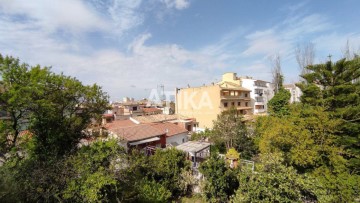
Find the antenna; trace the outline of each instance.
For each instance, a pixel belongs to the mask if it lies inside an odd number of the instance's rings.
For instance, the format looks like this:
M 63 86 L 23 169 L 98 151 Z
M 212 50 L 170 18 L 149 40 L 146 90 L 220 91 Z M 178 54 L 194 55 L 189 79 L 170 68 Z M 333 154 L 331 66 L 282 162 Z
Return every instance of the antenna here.
M 330 54 L 328 56 L 330 62 L 331 60 L 332 55 Z

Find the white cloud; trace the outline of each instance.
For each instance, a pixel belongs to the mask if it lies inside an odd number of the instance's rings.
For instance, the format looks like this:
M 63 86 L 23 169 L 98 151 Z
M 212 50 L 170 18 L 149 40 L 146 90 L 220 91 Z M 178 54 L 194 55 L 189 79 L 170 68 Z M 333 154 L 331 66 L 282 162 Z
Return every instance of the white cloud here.
M 141 0 L 114 0 L 113 4 L 109 6 L 108 11 L 112 18 L 114 22 L 116 29 L 119 33 L 129 30 L 138 26 L 142 24 L 144 20 L 144 16 L 139 12 L 137 10 L 140 6 L 142 2 Z
M 327 20 L 324 16 L 317 14 L 312 14 L 305 16 L 301 15 L 293 16 L 290 18 L 284 19 L 284 21 L 268 29 L 264 30 L 256 31 L 246 36 L 246 38 L 248 41 L 248 47 L 242 52 L 243 56 L 249 57 L 255 55 L 264 55 L 264 59 L 271 55 L 278 53 L 286 58 L 293 54 L 294 45 L 298 43 L 306 40 L 306 38 L 313 34 L 317 34 L 329 30 L 332 26 Z
M 37 0 L 28 1 L 14 0 L 3 0 L 0 4 L 0 12 L 9 15 L 13 15 L 24 16 L 28 18 L 28 21 L 30 21 L 39 27 L 49 32 L 53 32 L 59 29 L 67 31 L 75 32 L 79 32 L 95 30 L 101 30 L 108 29 L 109 24 L 102 18 L 97 15 L 87 6 L 82 1 L 64 0 L 59 1 Z
M 144 89 L 155 88 L 160 84 L 164 84 L 167 90 L 172 90 L 177 86 L 179 87 L 187 84 L 194 85 L 201 85 L 197 83 L 210 83 L 212 79 L 212 72 L 216 71 L 219 67 L 224 67 L 223 61 L 215 56 L 204 53 L 189 51 L 176 44 L 168 44 L 148 46 L 146 42 L 152 35 L 147 33 L 139 36 L 133 42 L 129 43 L 128 50 L 124 52 L 114 49 L 89 50 L 88 54 L 80 54 L 73 50 L 73 46 L 79 46 L 81 50 L 87 49 L 86 45 L 79 43 L 67 42 L 54 40 L 51 36 L 39 29 L 34 29 L 31 24 L 24 22 L 15 22 L 0 16 L 0 50 L 2 50 L 2 54 L 9 54 L 33 65 L 38 64 L 45 66 L 53 66 L 54 71 L 77 77 L 86 84 L 97 83 L 104 87 L 104 90 L 109 92 L 112 99 L 118 99 L 122 96 L 131 96 L 136 97 L 149 95 Z M 133 84 L 136 88 L 129 89 Z
M 349 42 L 349 48 L 351 53 L 360 53 L 360 33 L 354 33 L 342 34 L 334 32 L 330 33 L 321 35 L 317 37 L 312 41 L 315 43 L 317 50 L 319 50 L 318 56 L 317 58 L 318 62 L 322 62 L 326 60 L 328 55 L 331 54 L 333 59 L 337 60 L 343 57 L 344 55 L 345 47 L 348 40 Z
M 167 8 L 174 8 L 180 10 L 184 9 L 189 7 L 190 3 L 189 0 L 160 0 L 165 4 Z
M 246 39 L 248 39 L 248 48 L 244 51 L 242 52 L 243 56 L 248 57 L 254 55 L 264 55 L 265 58 L 269 57 L 269 56 L 277 53 L 281 54 L 289 50 L 291 45 L 279 36 L 273 29 L 269 29 L 269 30 L 262 31 L 258 31 L 246 36 Z

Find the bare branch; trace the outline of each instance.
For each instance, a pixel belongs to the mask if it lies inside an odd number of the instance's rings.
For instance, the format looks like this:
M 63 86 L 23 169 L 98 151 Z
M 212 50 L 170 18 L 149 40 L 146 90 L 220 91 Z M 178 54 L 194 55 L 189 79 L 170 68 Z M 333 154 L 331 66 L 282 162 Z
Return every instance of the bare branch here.
M 282 85 L 283 81 L 281 66 L 281 58 L 279 54 L 276 54 L 271 57 L 269 57 L 269 59 L 271 63 L 272 67 L 271 66 L 271 71 L 273 79 L 272 83 L 273 82 L 275 86 L 275 88 L 274 90 L 276 94 Z
M 315 56 L 315 46 L 313 43 L 309 42 L 309 43 L 302 45 L 302 46 L 298 44 L 296 48 L 295 47 L 295 52 L 296 60 L 299 66 L 300 74 L 302 75 L 306 74 L 310 72 L 306 67 L 310 65 L 313 65 Z

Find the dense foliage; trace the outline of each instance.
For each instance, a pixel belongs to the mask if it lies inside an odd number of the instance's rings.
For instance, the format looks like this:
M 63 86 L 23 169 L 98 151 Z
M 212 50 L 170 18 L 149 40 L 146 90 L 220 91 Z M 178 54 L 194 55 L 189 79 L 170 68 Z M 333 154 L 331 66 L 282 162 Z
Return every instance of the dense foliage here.
M 270 114 L 273 115 L 280 117 L 286 115 L 290 114 L 289 109 L 289 101 L 291 97 L 291 93 L 282 87 L 280 87 L 279 90 L 274 96 L 268 103 L 269 111 Z
M 236 177 L 236 172 L 226 166 L 224 159 L 220 157 L 216 153 L 212 153 L 214 154 L 205 162 L 200 166 L 200 172 L 205 176 L 206 180 L 204 187 L 204 195 L 207 200 L 211 202 L 227 202 L 228 198 L 232 195 L 237 188 L 239 183 Z
M 50 71 L 50 68 L 37 66 L 31 67 L 27 64 L 20 64 L 19 60 L 11 57 L 2 57 L 0 54 L 0 74 L 2 79 L 1 84 L 2 91 L 0 95 L 0 110 L 7 113 L 11 119 L 2 121 L 2 126 L 6 125 L 8 128 L 2 128 L 0 134 L 1 147 L 0 151 L 4 153 L 17 145 L 20 132 L 25 129 L 29 131 L 34 140 L 33 153 L 40 158 L 45 159 L 48 157 L 59 157 L 75 148 L 79 140 L 85 136 L 83 130 L 88 127 L 92 118 L 98 119 L 107 107 L 108 101 L 108 97 L 98 85 L 86 86 L 76 79 L 60 74 L 56 74 Z
M 320 106 L 324 108 L 324 110 L 330 113 L 331 118 L 340 120 L 336 137 L 338 145 L 344 147 L 346 153 L 345 157 L 349 159 L 353 172 L 359 174 L 360 172 L 360 121 L 360 57 L 356 57 L 350 60 L 344 59 L 334 62 L 329 61 L 324 64 L 319 64 L 306 67 L 310 73 L 302 75 L 305 81 L 299 84 L 298 85 L 303 92 L 301 99 L 302 103 L 314 106 Z
M 281 155 L 274 153 L 272 154 L 263 154 L 261 158 L 261 163 L 257 167 L 257 172 L 255 173 L 249 170 L 243 170 L 239 175 L 240 186 L 232 200 L 234 202 L 301 202 L 304 200 L 314 201 L 312 193 L 308 188 L 309 187 L 306 181 L 311 182 L 303 178 L 291 167 L 287 167 L 282 164 Z

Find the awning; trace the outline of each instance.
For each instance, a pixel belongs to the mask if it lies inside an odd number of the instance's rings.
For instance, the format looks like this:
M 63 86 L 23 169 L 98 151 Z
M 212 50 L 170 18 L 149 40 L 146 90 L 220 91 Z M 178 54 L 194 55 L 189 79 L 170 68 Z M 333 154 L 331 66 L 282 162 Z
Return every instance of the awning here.
M 141 144 L 151 142 L 160 140 L 160 138 L 158 137 L 154 137 L 152 138 L 146 139 L 135 142 L 130 143 L 131 146 L 132 144 L 132 146 Z
M 183 143 L 177 146 L 176 145 L 176 149 L 186 152 L 197 153 L 206 149 L 210 147 L 211 144 L 206 142 L 194 141 L 190 141 Z

